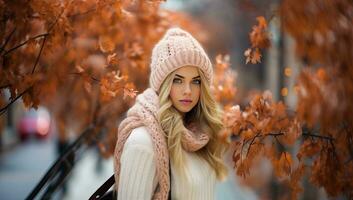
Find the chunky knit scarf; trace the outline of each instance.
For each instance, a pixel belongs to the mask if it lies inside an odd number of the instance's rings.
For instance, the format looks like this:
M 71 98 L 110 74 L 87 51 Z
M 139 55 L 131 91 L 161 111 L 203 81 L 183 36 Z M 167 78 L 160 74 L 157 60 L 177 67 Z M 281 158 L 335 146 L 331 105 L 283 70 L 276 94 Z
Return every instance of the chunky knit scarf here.
M 158 187 L 153 196 L 153 200 L 167 200 L 170 187 L 169 164 L 169 155 L 167 147 L 167 141 L 164 133 L 157 119 L 157 112 L 159 108 L 159 101 L 158 96 L 154 90 L 150 88 L 148 88 L 141 94 L 137 96 L 135 105 L 127 111 L 127 118 L 121 122 L 118 132 L 118 137 L 114 155 L 114 165 L 116 185 L 118 187 L 119 180 L 120 164 L 121 166 L 120 160 L 123 150 L 124 145 L 132 130 L 141 126 L 145 126 L 151 136 L 152 140 L 155 157 L 158 181 Z M 181 139 L 183 149 L 190 152 L 197 151 L 206 145 L 209 141 L 209 137 L 206 133 L 200 132 L 197 126 L 188 126 Z

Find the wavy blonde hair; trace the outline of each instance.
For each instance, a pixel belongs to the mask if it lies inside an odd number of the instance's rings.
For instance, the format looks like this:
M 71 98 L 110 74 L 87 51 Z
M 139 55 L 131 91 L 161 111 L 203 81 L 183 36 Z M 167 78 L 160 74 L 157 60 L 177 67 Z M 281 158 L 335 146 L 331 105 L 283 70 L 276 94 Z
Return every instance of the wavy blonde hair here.
M 212 96 L 210 91 L 210 87 L 203 72 L 198 67 L 198 71 L 201 78 L 201 89 L 199 101 L 191 111 L 186 114 L 184 119 L 178 111 L 173 105 L 169 96 L 171 89 L 173 80 L 175 75 L 175 71 L 169 74 L 161 86 L 159 93 L 160 108 L 158 112 L 158 120 L 162 128 L 166 134 L 169 153 L 171 160 L 179 173 L 185 178 L 185 158 L 183 154 L 181 140 L 182 133 L 186 128 L 184 124 L 195 122 L 201 125 L 201 129 L 209 134 L 210 139 L 206 146 L 199 150 L 197 154 L 208 162 L 208 163 L 215 171 L 217 179 L 222 180 L 227 176 L 227 170 L 222 159 L 222 157 L 225 152 L 228 145 L 221 141 L 217 135 L 223 127 L 221 119 L 221 110 Z

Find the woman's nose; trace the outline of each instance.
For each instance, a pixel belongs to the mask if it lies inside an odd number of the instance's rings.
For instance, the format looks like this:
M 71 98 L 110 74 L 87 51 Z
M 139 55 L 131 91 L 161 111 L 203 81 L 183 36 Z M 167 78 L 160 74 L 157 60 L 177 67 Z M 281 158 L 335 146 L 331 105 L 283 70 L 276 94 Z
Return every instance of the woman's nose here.
M 190 94 L 191 92 L 191 88 L 189 84 L 185 84 L 184 90 L 184 94 Z

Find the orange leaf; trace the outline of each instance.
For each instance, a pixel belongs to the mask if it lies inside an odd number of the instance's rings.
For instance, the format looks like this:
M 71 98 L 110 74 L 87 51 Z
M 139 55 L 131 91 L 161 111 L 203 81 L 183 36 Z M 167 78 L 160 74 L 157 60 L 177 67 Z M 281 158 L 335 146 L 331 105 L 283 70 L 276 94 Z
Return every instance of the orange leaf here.
M 233 161 L 236 165 L 239 160 L 240 158 L 240 153 L 236 152 L 234 152 L 233 157 Z
M 266 19 L 262 16 L 260 16 L 256 18 L 258 22 L 258 24 L 260 27 L 267 28 L 267 24 Z
M 130 89 L 126 87 L 124 87 L 124 92 L 123 99 L 126 99 L 127 95 L 128 96 L 131 98 L 135 98 L 135 96 L 136 96 L 138 91 L 133 90 L 135 89 Z
M 241 135 L 241 137 L 245 140 L 249 139 L 253 137 L 254 137 L 255 134 L 254 133 L 251 129 L 246 129 L 248 130 L 243 131 Z
M 251 56 L 251 49 L 249 48 L 244 52 L 244 56 L 246 56 L 246 63 L 247 65 L 249 61 L 250 63 L 251 58 L 250 60 Z
M 292 160 L 291 155 L 287 152 L 283 152 L 281 155 L 280 159 L 276 162 L 277 167 L 276 168 L 276 175 L 279 177 L 283 177 L 289 175 L 291 172 Z
M 107 61 L 109 65 L 117 65 L 118 63 L 118 61 L 116 53 L 112 54 L 111 54 L 107 56 Z
M 75 67 L 78 73 L 80 73 L 84 72 L 84 70 L 80 65 L 76 65 Z
M 99 47 L 102 52 L 104 52 L 104 53 L 113 51 L 115 49 L 115 45 L 113 41 L 109 37 L 105 36 L 100 36 L 99 39 Z
M 254 52 L 252 54 L 251 58 L 251 62 L 252 64 L 256 64 L 261 62 L 261 56 L 262 56 L 258 48 L 256 48 Z

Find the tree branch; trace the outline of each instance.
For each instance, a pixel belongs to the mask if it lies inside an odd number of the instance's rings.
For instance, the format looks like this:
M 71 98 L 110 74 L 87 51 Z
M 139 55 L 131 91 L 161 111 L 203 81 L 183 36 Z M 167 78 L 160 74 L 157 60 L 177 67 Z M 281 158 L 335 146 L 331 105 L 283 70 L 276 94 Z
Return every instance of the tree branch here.
M 0 49 L 0 53 L 4 50 L 7 44 L 10 40 L 16 29 L 16 26 L 6 39 L 4 44 L 2 45 Z
M 285 149 L 284 145 L 279 141 L 277 137 L 279 136 L 275 135 L 274 137 L 279 145 L 282 146 L 280 147 L 284 149 L 283 150 Z
M 260 137 L 258 136 L 262 133 L 260 132 L 256 134 L 251 141 L 248 148 L 246 156 L 247 158 L 250 151 L 251 147 L 253 144 L 253 143 L 257 137 Z
M 274 136 L 275 137 L 284 135 L 284 133 L 280 133 L 282 132 L 278 133 L 271 133 L 267 135 Z
M 304 133 L 301 135 L 309 137 L 314 137 L 322 139 L 331 140 L 329 141 L 336 140 L 332 137 L 319 135 L 308 133 Z
M 62 15 L 63 14 L 65 9 L 64 8 L 60 15 L 56 18 L 54 22 L 48 29 L 47 33 L 41 34 L 38 35 L 28 39 L 28 40 L 25 41 L 10 49 L 6 51 L 5 52 L 3 56 L 3 57 L 10 53 L 11 52 L 26 44 L 30 41 L 36 39 L 40 37 L 46 37 L 48 36 L 50 32 L 58 21 L 58 20 Z
M 39 59 L 42 53 L 42 51 L 44 47 L 47 37 L 48 36 L 45 36 L 42 43 L 41 48 L 39 52 L 34 65 L 32 69 L 32 75 L 35 71 L 35 69 L 39 61 Z
M 61 13 L 59 15 L 55 20 L 51 26 L 50 25 L 47 32 L 49 32 L 47 33 L 51 32 L 51 31 L 53 28 L 57 23 L 59 19 L 60 17 L 61 19 L 61 17 L 64 12 L 66 8 L 63 8 Z
M 41 37 L 47 37 L 45 36 L 49 35 L 49 33 L 43 33 L 45 34 L 40 34 L 31 38 L 30 38 L 27 40 L 8 50 L 4 52 L 3 57 L 10 53 L 11 52 L 17 49 L 26 44 L 30 41 Z
M 33 86 L 31 86 L 29 87 L 21 93 L 14 99 L 9 103 L 7 105 L 0 109 L 0 116 L 4 114 L 8 108 L 10 106 L 21 97 L 31 89 L 32 89 Z

